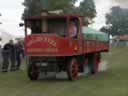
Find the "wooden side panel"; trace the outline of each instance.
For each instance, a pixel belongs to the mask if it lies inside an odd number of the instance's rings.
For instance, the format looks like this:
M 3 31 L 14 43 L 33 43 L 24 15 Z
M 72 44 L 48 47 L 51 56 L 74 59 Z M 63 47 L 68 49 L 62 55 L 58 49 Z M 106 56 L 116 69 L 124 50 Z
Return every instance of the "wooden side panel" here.
M 83 44 L 83 53 L 91 53 L 103 51 L 108 51 L 109 49 L 109 43 L 105 42 L 96 41 L 92 40 L 89 40 L 85 41 L 84 39 Z

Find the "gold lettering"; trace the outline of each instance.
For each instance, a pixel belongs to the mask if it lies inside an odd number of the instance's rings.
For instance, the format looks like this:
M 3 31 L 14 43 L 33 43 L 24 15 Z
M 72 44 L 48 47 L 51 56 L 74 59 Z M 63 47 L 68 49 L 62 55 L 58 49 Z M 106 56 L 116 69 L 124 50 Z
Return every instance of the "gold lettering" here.
M 56 42 L 53 40 L 49 38 L 45 37 L 44 38 L 42 37 L 37 37 L 39 38 L 34 38 L 30 40 L 27 44 L 27 46 L 30 46 L 35 43 L 41 42 L 45 42 L 53 46 L 54 47 L 56 47 Z

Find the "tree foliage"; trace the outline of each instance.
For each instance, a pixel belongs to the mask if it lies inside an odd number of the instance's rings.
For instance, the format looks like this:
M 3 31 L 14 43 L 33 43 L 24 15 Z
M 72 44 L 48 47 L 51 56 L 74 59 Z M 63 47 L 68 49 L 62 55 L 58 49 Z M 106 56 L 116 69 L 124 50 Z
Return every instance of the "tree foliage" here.
M 115 35 L 121 35 L 128 34 L 128 9 L 120 8 L 118 5 L 117 7 L 113 7 L 111 8 L 111 12 L 107 14 L 106 15 L 106 20 L 107 18 L 106 22 L 106 26 L 105 26 L 100 30 L 104 31 L 108 31 L 110 34 Z
M 43 2 L 41 3 L 41 0 L 24 0 L 23 4 L 25 7 L 24 14 L 23 12 L 23 17 L 27 17 L 35 15 L 40 15 L 40 14 L 42 10 L 42 8 L 47 6 L 47 10 L 55 10 L 59 9 L 63 10 L 63 14 L 79 14 L 85 17 L 84 20 L 85 18 L 84 22 L 85 21 L 87 25 L 89 22 L 87 22 L 87 18 L 91 19 L 90 20 L 94 18 L 96 15 L 95 5 L 93 0 L 83 0 L 78 7 L 74 6 L 75 4 L 78 0 L 47 0 L 48 2 L 49 3 Z M 45 4 L 41 4 L 43 3 L 47 3 Z

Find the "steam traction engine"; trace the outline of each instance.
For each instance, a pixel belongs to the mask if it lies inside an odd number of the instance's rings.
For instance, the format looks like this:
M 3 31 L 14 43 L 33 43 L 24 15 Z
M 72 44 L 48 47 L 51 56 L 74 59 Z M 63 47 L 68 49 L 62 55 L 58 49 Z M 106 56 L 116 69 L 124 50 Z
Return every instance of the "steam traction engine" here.
M 40 72 L 57 72 L 55 73 L 62 72 L 62 71 L 67 73 L 69 81 L 70 80 L 76 80 L 78 77 L 78 72 L 84 72 L 86 68 L 85 67 L 89 66 L 89 73 L 93 74 L 97 72 L 98 70 L 98 65 L 100 61 L 101 58 L 100 53 L 103 52 L 108 51 L 109 46 L 108 45 L 108 41 L 101 41 L 96 38 L 94 39 L 90 39 L 88 38 L 92 35 L 87 35 L 87 39 L 83 36 L 83 32 L 82 18 L 81 16 L 71 15 L 53 15 L 48 15 L 44 14 L 41 16 L 37 16 L 26 18 L 24 19 L 25 23 L 25 52 L 27 56 L 28 73 L 28 77 L 32 80 L 37 80 Z M 73 22 L 76 28 L 75 36 L 72 36 L 73 33 L 69 30 L 71 30 L 71 23 L 69 22 Z M 28 32 L 30 32 L 29 36 Z

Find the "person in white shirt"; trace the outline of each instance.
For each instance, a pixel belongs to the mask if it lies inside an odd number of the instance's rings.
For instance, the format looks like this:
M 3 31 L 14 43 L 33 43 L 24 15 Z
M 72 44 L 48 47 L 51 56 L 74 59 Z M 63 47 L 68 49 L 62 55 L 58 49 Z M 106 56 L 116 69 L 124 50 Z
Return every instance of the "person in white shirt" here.
M 70 24 L 69 32 L 70 32 L 72 38 L 76 38 L 77 34 L 77 27 L 75 23 L 76 22 L 71 21 Z

